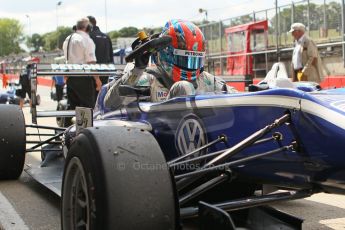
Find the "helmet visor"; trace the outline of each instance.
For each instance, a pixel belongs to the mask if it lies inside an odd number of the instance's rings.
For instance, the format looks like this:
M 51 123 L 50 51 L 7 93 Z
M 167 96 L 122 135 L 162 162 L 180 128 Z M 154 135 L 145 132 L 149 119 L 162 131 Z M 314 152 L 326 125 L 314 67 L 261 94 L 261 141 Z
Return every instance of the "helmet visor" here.
M 194 51 L 182 50 L 178 49 L 174 49 L 173 54 L 174 52 L 173 64 L 183 69 L 193 69 L 193 70 L 202 68 L 204 65 L 205 56 L 205 52 Z

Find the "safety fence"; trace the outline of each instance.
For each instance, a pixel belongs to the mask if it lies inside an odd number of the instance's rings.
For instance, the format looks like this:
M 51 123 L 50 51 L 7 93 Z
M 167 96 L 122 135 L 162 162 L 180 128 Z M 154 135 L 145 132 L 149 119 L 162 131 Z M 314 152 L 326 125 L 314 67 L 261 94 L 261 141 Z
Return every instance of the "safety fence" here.
M 315 0 L 309 1 L 303 1 L 293 2 L 287 5 L 281 5 L 277 4 L 272 8 L 222 20 L 221 21 L 204 24 L 200 26 L 204 34 L 207 41 L 207 57 L 209 61 L 209 68 L 217 74 L 224 75 L 229 75 L 228 67 L 229 63 L 228 57 L 244 56 L 251 58 L 256 55 L 261 55 L 261 61 L 256 62 L 261 65 L 256 69 L 266 70 L 270 68 L 270 59 L 279 60 L 281 50 L 287 50 L 293 46 L 293 38 L 289 32 L 291 24 L 295 22 L 300 22 L 306 25 L 307 32 L 312 39 L 318 44 L 333 44 L 343 42 L 343 15 L 343 0 Z M 264 31 L 256 30 L 257 35 L 253 32 L 247 37 L 243 28 L 230 36 L 231 30 L 235 28 L 261 21 L 267 21 L 267 29 Z M 249 59 L 245 63 L 251 66 Z M 247 48 L 245 47 L 247 42 L 250 43 Z M 248 66 L 248 68 L 257 68 Z M 242 53 L 238 52 L 242 49 Z

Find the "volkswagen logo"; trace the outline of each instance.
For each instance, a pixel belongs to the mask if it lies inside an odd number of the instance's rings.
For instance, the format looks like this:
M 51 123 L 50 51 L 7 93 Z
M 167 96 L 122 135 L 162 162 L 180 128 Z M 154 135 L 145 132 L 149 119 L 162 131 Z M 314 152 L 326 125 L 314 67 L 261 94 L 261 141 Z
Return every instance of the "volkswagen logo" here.
M 175 135 L 175 139 L 176 147 L 179 153 L 179 155 L 183 155 L 193 151 L 199 148 L 207 143 L 207 137 L 204 126 L 201 120 L 197 116 L 193 114 L 189 114 L 182 119 L 178 127 Z M 205 151 L 201 152 L 197 152 L 194 156 L 198 156 L 205 153 Z

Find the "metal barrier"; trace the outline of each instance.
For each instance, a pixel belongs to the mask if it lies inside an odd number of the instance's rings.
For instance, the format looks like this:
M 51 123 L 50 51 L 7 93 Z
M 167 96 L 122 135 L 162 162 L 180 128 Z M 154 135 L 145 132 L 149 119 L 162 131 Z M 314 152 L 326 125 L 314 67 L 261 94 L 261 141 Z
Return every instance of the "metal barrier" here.
M 287 51 L 293 44 L 293 38 L 288 32 L 292 23 L 296 22 L 300 22 L 306 25 L 308 34 L 320 47 L 326 44 L 327 46 L 342 45 L 343 61 L 345 55 L 344 38 L 343 34 L 345 29 L 344 22 L 344 0 L 305 0 L 293 2 L 290 4 L 279 6 L 275 0 L 275 7 L 243 15 L 222 20 L 218 22 L 215 22 L 199 25 L 204 34 L 207 41 L 207 59 L 212 60 L 219 59 L 220 63 L 224 62 L 223 58 L 232 57 L 228 54 L 229 50 L 225 30 L 230 27 L 241 25 L 246 23 L 264 20 L 268 20 L 268 33 L 267 37 L 268 42 L 266 50 L 258 52 L 254 51 L 245 55 L 272 54 L 276 54 L 277 61 L 279 61 L 281 52 Z M 225 75 L 224 67 L 221 63 L 220 68 L 220 75 Z M 265 69 L 268 70 L 267 61 Z
M 123 65 L 105 64 L 34 64 L 30 72 L 31 90 L 31 100 L 32 105 L 31 109 L 32 117 L 32 123 L 37 125 L 37 117 L 46 117 L 69 116 L 73 116 L 74 111 L 47 111 L 37 112 L 37 96 L 37 76 L 46 77 L 50 77 L 58 75 L 61 75 L 69 77 L 94 76 L 101 76 L 118 75 L 120 70 L 119 68 L 125 67 Z

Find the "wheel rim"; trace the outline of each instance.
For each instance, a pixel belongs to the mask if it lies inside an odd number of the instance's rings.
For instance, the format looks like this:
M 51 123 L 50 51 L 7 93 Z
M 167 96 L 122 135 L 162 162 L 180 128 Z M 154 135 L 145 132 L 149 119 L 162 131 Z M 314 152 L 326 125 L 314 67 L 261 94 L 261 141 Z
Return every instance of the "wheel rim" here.
M 79 158 L 73 157 L 70 161 L 67 167 L 65 177 L 65 182 L 63 186 L 62 214 L 63 220 L 63 225 L 64 229 L 89 229 L 90 223 L 90 210 L 89 195 L 87 187 L 87 183 L 84 169 Z

